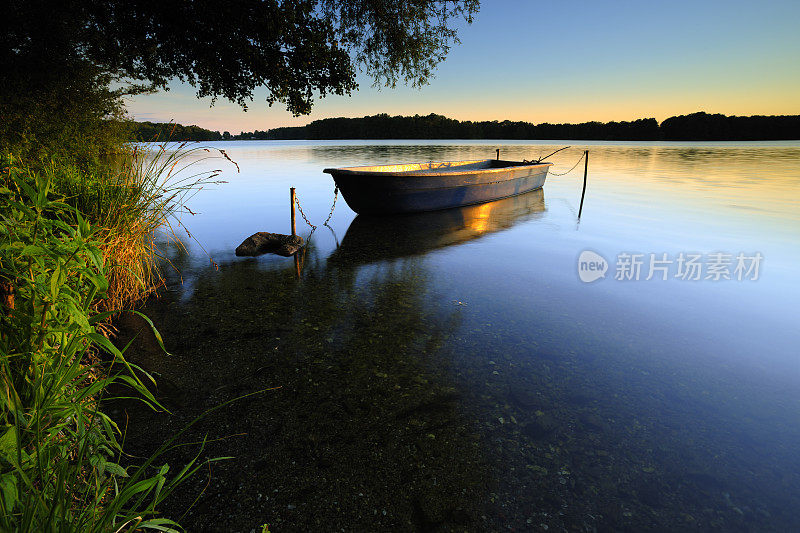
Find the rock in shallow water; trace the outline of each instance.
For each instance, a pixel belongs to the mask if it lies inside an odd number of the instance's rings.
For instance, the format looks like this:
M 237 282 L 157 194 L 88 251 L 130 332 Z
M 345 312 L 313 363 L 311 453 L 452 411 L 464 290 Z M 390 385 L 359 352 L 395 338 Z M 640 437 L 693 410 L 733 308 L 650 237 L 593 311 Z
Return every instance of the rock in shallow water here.
M 235 250 L 236 256 L 256 256 L 268 253 L 272 253 L 286 257 L 293 255 L 303 246 L 304 242 L 302 237 L 295 235 L 287 235 L 264 232 L 258 232 L 245 239 Z

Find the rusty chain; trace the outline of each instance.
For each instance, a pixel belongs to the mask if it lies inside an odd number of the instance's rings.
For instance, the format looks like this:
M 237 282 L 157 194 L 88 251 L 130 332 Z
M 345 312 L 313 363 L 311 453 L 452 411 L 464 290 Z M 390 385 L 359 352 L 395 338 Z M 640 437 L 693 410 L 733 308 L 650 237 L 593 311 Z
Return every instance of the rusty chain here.
M 334 212 L 334 211 L 338 197 L 338 186 L 335 186 L 334 193 L 334 198 L 333 203 L 328 216 L 323 224 L 325 226 L 331 227 L 328 224 Z
M 299 196 L 298 196 L 295 191 L 295 203 L 302 217 L 308 226 L 312 228 L 312 233 L 316 230 L 317 226 L 311 223 L 305 214 L 303 210 L 299 201 Z
M 302 208 L 299 200 L 299 196 L 295 193 L 295 203 L 303 219 L 306 223 L 311 229 L 311 233 L 309 235 L 307 239 L 311 237 L 318 226 L 312 224 L 304 212 Z M 322 225 L 329 227 L 328 223 L 333 215 L 338 197 L 338 187 L 335 187 L 334 194 L 334 199 L 328 216 Z

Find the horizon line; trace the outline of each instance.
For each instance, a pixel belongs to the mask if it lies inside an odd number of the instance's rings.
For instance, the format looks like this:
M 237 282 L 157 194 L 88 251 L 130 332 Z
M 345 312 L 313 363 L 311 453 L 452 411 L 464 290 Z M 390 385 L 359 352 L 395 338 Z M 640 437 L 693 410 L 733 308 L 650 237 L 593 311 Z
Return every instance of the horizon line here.
M 479 123 L 492 122 L 504 123 L 502 122 L 523 123 L 537 125 L 549 124 L 554 125 L 576 125 L 594 123 L 604 124 L 615 123 L 630 123 L 642 120 L 654 120 L 660 125 L 671 118 L 691 116 L 696 114 L 717 115 L 729 118 L 776 117 L 796 117 L 800 114 L 777 114 L 727 115 L 723 113 L 711 113 L 701 110 L 690 113 L 673 115 L 659 121 L 656 117 L 642 117 L 633 119 L 604 121 L 596 120 L 588 120 L 581 122 L 534 122 L 525 120 L 499 119 L 483 120 L 457 119 L 435 113 L 407 115 L 401 114 L 378 113 L 370 115 L 324 117 L 311 120 L 305 124 L 293 126 L 275 126 L 260 131 L 268 131 L 281 128 L 298 128 L 305 127 L 314 122 L 339 119 L 362 119 L 385 115 L 392 118 L 397 117 L 407 118 L 437 116 L 462 123 L 467 122 Z M 187 124 L 177 122 L 173 119 L 166 121 L 161 121 L 150 119 L 139 119 L 133 117 L 133 122 L 145 122 L 165 124 L 174 124 L 184 126 L 194 126 L 207 129 L 199 124 Z M 239 133 L 246 133 L 243 129 Z M 216 129 L 208 131 L 221 131 Z

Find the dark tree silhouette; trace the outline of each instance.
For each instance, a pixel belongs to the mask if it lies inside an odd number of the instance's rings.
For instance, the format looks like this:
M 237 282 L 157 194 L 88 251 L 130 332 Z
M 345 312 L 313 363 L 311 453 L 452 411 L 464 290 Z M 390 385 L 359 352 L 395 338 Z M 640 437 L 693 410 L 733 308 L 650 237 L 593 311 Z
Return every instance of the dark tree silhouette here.
M 671 117 L 662 122 L 661 127 L 664 139 L 669 140 L 775 140 L 800 139 L 800 116 L 755 116 L 743 117 L 699 112 L 694 114 Z
M 241 134 L 237 138 L 260 139 L 514 139 L 573 140 L 776 140 L 800 139 L 800 116 L 761 116 L 743 117 L 707 114 L 702 112 L 686 116 L 670 117 L 660 124 L 653 118 L 608 123 L 590 122 L 575 124 L 558 124 L 503 121 L 462 122 L 435 114 L 424 116 L 391 116 L 383 114 L 358 118 L 331 118 L 312 121 L 308 126 L 278 128 Z
M 54 145 L 71 153 L 93 143 L 81 136 L 95 136 L 113 148 L 116 138 L 99 136 L 105 118 L 124 115 L 123 94 L 164 88 L 174 78 L 196 86 L 198 96 L 228 99 L 246 108 L 257 88 L 265 86 L 267 104 L 279 103 L 296 115 L 309 113 L 315 99 L 330 93 L 347 94 L 356 89 L 356 74 L 361 68 L 380 85 L 392 86 L 400 81 L 416 85 L 425 84 L 457 38 L 454 22 L 464 18 L 470 23 L 479 6 L 478 0 L 161 0 L 11 0 L 4 2 L 0 22 L 0 149 L 30 145 L 52 151 Z
M 457 38 L 453 23 L 459 17 L 470 21 L 479 8 L 479 0 L 225 0 L 166 1 L 138 0 L 63 0 L 59 2 L 36 0 L 12 0 L 4 7 L 0 35 L 0 53 L 4 75 L 31 77 L 31 69 L 86 60 L 110 75 L 129 77 L 162 88 L 175 77 L 197 86 L 199 96 L 224 97 L 246 107 L 257 87 L 266 86 L 268 103 L 280 102 L 296 115 L 309 113 L 314 98 L 328 93 L 345 94 L 356 88 L 355 73 L 360 66 L 379 83 L 392 86 L 398 81 L 424 85 Z
M 671 117 L 659 124 L 654 118 L 617 122 L 589 122 L 578 124 L 558 124 L 503 121 L 461 121 L 434 114 L 423 116 L 391 116 L 383 114 L 358 118 L 332 118 L 316 120 L 306 126 L 273 128 L 265 131 L 244 132 L 224 139 L 260 140 L 279 139 L 295 140 L 300 139 L 526 139 L 571 140 L 781 140 L 800 139 L 800 116 L 771 116 L 731 117 L 700 112 L 691 115 Z M 161 139 L 168 137 L 174 140 L 218 140 L 223 137 L 218 133 L 193 126 L 145 123 L 136 123 L 132 138 L 136 140 L 152 140 L 157 137 Z
M 130 139 L 136 141 L 164 141 L 168 140 L 177 141 L 212 141 L 223 140 L 224 135 L 217 131 L 208 130 L 195 125 L 185 126 L 180 124 L 170 123 L 137 122 L 131 125 L 131 132 Z M 229 140 L 231 136 L 229 132 L 225 132 Z

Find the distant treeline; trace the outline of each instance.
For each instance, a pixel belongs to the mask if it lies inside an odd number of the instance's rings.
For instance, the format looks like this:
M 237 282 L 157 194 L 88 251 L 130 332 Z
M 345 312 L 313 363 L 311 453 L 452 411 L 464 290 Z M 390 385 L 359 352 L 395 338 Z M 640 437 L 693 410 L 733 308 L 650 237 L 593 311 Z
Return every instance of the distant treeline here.
M 237 135 L 207 130 L 194 126 L 187 127 L 171 124 L 135 123 L 144 127 L 136 129 L 135 140 L 150 140 L 160 131 L 160 140 L 168 137 L 174 140 L 243 140 L 402 139 L 435 139 L 610 140 L 677 140 L 695 141 L 795 140 L 800 139 L 800 115 L 782 116 L 758 116 L 742 117 L 700 112 L 694 114 L 671 117 L 659 124 L 654 118 L 617 122 L 589 122 L 577 124 L 558 124 L 503 121 L 461 121 L 434 114 L 423 116 L 393 116 L 381 114 L 359 118 L 332 118 L 316 120 L 305 126 L 276 128 L 264 131 L 243 132 Z M 172 135 L 167 134 L 174 128 Z
M 140 141 L 162 141 L 166 140 L 179 141 L 209 141 L 224 140 L 223 134 L 218 131 L 212 131 L 195 125 L 185 126 L 179 124 L 171 123 L 135 122 L 132 125 L 131 140 Z M 227 132 L 227 140 L 231 138 L 230 133 Z

